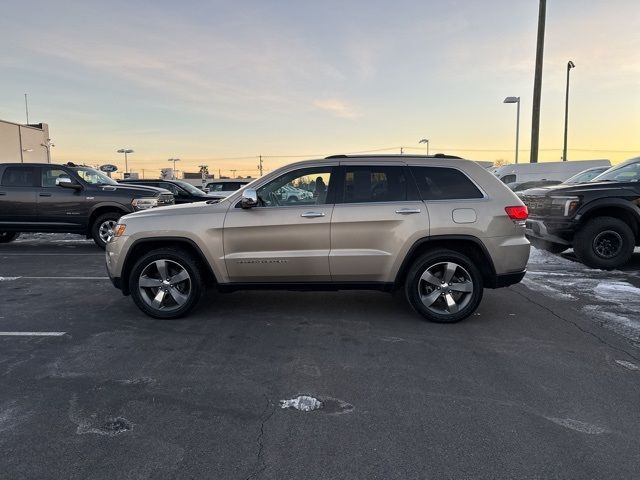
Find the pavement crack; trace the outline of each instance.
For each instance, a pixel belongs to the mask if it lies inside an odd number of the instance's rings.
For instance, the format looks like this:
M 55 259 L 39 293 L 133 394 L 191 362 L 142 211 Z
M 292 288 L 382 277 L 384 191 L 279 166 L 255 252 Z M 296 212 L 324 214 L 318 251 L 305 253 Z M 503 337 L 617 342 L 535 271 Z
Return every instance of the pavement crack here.
M 629 352 L 608 342 L 595 333 L 584 328 L 577 323 L 556 313 L 555 311 L 543 304 L 537 302 L 523 293 L 513 288 L 514 292 L 535 305 L 547 311 L 557 318 L 572 325 L 580 331 L 593 337 L 603 344 L 616 351 L 623 353 L 640 362 L 640 358 Z
M 244 480 L 250 480 L 255 478 L 263 472 L 267 467 L 263 459 L 265 426 L 275 412 L 275 406 L 271 408 L 271 403 L 266 395 L 264 395 L 267 403 L 259 418 L 262 418 L 260 426 L 260 431 L 256 439 L 257 447 L 257 452 L 255 466 L 256 464 L 254 471 L 249 474 Z

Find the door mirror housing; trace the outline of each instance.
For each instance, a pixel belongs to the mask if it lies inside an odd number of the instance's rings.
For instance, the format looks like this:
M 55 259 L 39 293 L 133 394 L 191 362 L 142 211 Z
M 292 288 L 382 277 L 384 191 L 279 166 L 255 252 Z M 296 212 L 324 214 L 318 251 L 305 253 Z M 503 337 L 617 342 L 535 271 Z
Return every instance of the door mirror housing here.
M 241 202 L 241 207 L 244 209 L 249 209 L 258 206 L 258 199 L 257 190 L 250 188 L 243 190 Z
M 56 186 L 59 186 L 63 188 L 78 189 L 82 188 L 79 184 L 74 182 L 71 178 L 65 177 L 59 177 L 61 178 L 56 178 L 55 182 Z

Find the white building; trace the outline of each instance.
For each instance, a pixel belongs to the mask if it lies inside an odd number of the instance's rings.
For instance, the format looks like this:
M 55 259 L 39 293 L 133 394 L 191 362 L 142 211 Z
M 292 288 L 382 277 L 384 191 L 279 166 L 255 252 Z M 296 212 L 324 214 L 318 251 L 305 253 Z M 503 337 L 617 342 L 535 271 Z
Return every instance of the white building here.
M 0 120 L 0 163 L 21 162 L 51 163 L 51 157 L 50 153 L 51 143 L 48 125 L 43 123 L 26 125 Z

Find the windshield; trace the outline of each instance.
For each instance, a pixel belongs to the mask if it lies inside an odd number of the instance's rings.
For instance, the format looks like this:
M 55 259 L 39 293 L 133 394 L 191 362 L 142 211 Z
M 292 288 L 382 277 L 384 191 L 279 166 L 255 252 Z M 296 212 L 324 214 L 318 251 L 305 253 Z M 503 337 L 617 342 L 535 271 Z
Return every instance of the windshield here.
M 596 168 L 583 171 L 571 177 L 562 183 L 569 184 L 574 184 L 585 183 L 590 181 L 608 169 L 610 167 L 604 167 L 600 168 Z
M 640 181 L 640 160 L 639 160 L 632 163 L 624 164 L 610 169 L 606 171 L 592 180 L 594 182 L 602 181 L 623 182 L 636 182 Z
M 177 184 L 184 189 L 190 194 L 196 196 L 206 196 L 206 194 L 201 190 L 187 182 L 181 181 L 175 181 L 176 185 Z
M 118 185 L 117 182 L 103 173 L 94 169 L 86 167 L 79 167 L 73 169 L 80 178 L 85 182 L 92 185 Z

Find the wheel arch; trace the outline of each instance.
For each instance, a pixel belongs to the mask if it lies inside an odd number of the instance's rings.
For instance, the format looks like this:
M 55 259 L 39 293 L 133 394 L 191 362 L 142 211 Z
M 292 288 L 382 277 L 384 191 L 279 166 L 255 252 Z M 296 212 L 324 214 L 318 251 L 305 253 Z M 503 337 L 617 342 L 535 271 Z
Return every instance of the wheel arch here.
M 480 271 L 482 275 L 484 284 L 486 288 L 492 288 L 496 283 L 496 270 L 490 255 L 482 241 L 476 237 L 464 235 L 443 235 L 422 238 L 416 241 L 409 250 L 396 275 L 394 283 L 394 288 L 399 288 L 404 282 L 406 276 L 412 264 L 418 257 L 431 250 L 442 249 L 452 250 L 463 254 L 469 257 Z
M 636 245 L 640 240 L 640 208 L 630 204 L 630 203 L 621 199 L 609 199 L 606 201 L 595 202 L 586 206 L 587 208 L 582 212 L 580 212 L 580 227 L 582 227 L 595 217 L 611 217 L 616 218 L 628 224 L 632 230 L 636 240 Z
M 201 268 L 201 272 L 207 285 L 212 285 L 217 283 L 217 278 L 211 266 L 199 246 L 193 240 L 182 237 L 155 237 L 136 240 L 128 251 L 124 261 L 120 278 L 121 280 L 121 289 L 124 295 L 130 294 L 129 281 L 129 277 L 134 265 L 141 256 L 151 251 L 163 248 L 178 248 L 186 251 L 193 255 L 199 261 Z
M 111 212 L 116 212 L 121 214 L 121 216 L 131 212 L 126 210 L 120 205 L 116 203 L 109 203 L 105 204 L 100 204 L 93 207 L 90 212 L 87 227 L 86 235 L 91 237 L 91 232 L 95 219 L 101 215 Z

